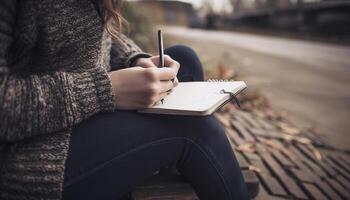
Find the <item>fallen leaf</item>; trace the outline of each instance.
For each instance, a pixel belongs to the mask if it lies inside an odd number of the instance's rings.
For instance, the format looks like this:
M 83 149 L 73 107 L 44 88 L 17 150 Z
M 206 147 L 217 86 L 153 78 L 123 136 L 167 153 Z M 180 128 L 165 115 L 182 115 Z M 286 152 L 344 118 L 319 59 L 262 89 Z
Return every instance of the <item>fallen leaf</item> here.
M 269 147 L 280 151 L 287 155 L 290 153 L 285 149 L 286 148 L 282 146 L 274 140 L 269 139 L 265 139 L 261 141 L 263 142 L 263 143 Z
M 315 146 L 311 144 L 307 146 L 309 147 L 309 148 L 312 152 L 317 160 L 320 161 L 322 160 L 322 156 L 319 150 L 317 150 Z
M 237 147 L 236 148 L 237 151 L 251 153 L 255 153 L 256 151 L 256 144 L 253 142 L 247 142 L 247 143 L 240 145 Z
M 286 135 L 283 135 L 283 139 L 287 142 L 291 143 L 293 142 L 297 142 L 301 144 L 306 145 L 312 152 L 317 160 L 321 161 L 322 160 L 322 156 L 319 150 L 315 147 L 310 139 L 303 137 L 288 135 L 284 134 Z
M 251 165 L 249 165 L 248 170 L 259 173 L 260 174 L 262 174 L 263 173 L 261 169 L 255 166 Z
M 301 132 L 301 130 L 297 128 L 292 127 L 288 124 L 283 122 L 279 122 L 277 125 L 278 128 L 284 133 L 292 135 L 299 135 Z
M 312 141 L 309 139 L 304 137 L 296 136 L 291 135 L 283 134 L 283 136 L 282 136 L 285 141 L 290 142 L 294 142 L 292 141 L 297 142 L 303 144 L 308 145 L 312 144 Z

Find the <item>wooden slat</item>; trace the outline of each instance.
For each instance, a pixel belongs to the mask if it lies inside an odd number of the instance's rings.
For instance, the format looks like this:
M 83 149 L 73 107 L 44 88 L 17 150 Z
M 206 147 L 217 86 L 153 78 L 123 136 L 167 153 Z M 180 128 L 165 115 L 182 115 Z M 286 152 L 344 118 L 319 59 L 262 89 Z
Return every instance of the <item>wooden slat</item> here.
M 310 193 L 308 194 L 314 198 L 312 199 L 319 200 L 328 200 L 328 199 L 315 185 L 306 183 L 303 183 L 304 188 Z
M 235 152 L 235 155 L 238 162 L 241 168 L 242 170 L 242 168 L 244 169 L 248 169 L 250 165 L 243 156 L 240 152 Z
M 252 117 L 254 116 L 245 112 L 237 112 L 236 114 L 238 115 L 246 121 L 250 126 L 255 128 L 262 129 L 263 127 L 256 121 L 255 117 Z
M 288 170 L 299 180 L 299 181 L 309 183 L 315 183 L 315 179 L 313 175 L 313 174 L 308 173 L 304 170 L 301 170 L 293 168 Z
M 276 127 L 270 123 L 268 122 L 264 119 L 260 117 L 258 117 L 257 120 L 259 124 L 263 126 L 265 130 L 276 130 Z
M 247 170 L 243 170 L 242 173 L 246 184 L 249 191 L 249 193 L 251 196 L 251 198 L 256 197 L 258 193 L 260 188 L 259 183 L 259 181 L 256 175 L 253 171 Z
M 332 161 L 338 164 L 336 165 L 338 165 L 342 168 L 349 174 L 350 172 L 350 166 L 348 165 L 344 162 L 343 161 L 342 159 L 336 156 L 330 156 L 331 160 L 334 160 Z
M 342 168 L 336 164 L 333 160 L 330 160 L 328 156 L 323 158 L 323 162 L 327 163 L 330 166 L 334 169 L 342 176 L 348 178 L 346 179 L 350 179 L 350 175 Z
M 342 184 L 349 192 L 350 182 L 348 180 L 341 176 L 338 176 L 336 179 L 338 180 L 340 184 Z
M 257 154 L 249 153 L 244 153 L 245 156 L 248 157 L 248 160 L 252 166 L 256 167 L 257 169 L 261 171 L 261 173 L 258 173 L 258 175 L 263 184 L 263 185 L 266 189 L 271 195 L 288 196 L 288 194 L 278 181 L 273 177 L 272 176 L 270 170 L 266 168 L 266 166 L 261 159 Z
M 323 172 L 327 173 L 330 177 L 332 177 L 338 174 L 330 165 L 325 164 L 325 162 L 316 159 L 315 155 L 312 152 L 308 147 L 302 144 L 297 144 L 297 146 L 308 158 L 312 159 L 312 160 L 314 164 L 312 164 L 313 166 L 316 165 L 323 171 L 321 172 L 323 175 Z M 310 163 L 309 161 L 308 163 Z
M 264 147 L 260 145 L 258 149 L 259 154 L 261 155 L 263 159 L 267 164 L 268 167 L 275 173 L 278 178 L 283 184 L 288 191 L 294 196 L 297 198 L 303 199 L 307 199 L 307 197 L 304 193 L 292 178 L 287 174 L 286 173 L 280 165 L 274 160 L 270 154 L 263 151 Z
M 237 146 L 229 135 L 229 133 L 228 135 L 226 130 L 226 135 L 228 140 L 230 144 L 232 149 L 235 150 Z
M 236 114 L 238 112 L 235 112 L 231 114 L 232 118 L 231 119 L 235 120 L 243 126 L 246 127 L 250 127 L 250 126 L 243 118 Z
M 231 120 L 231 122 L 234 128 L 243 136 L 246 141 L 253 141 L 251 142 L 255 141 L 255 140 L 252 136 L 246 129 L 246 128 L 241 125 L 241 124 L 234 120 Z
M 320 137 L 310 132 L 306 131 L 302 131 L 302 134 L 311 140 L 312 140 L 313 143 L 317 146 L 325 146 L 325 144 L 320 138 Z
M 329 185 L 322 181 L 321 180 L 318 176 L 315 177 L 310 170 L 305 170 L 308 168 L 303 167 L 303 170 L 301 171 L 294 170 L 293 173 L 294 171 L 295 176 L 299 177 L 300 180 L 308 182 L 314 182 L 314 183 L 319 185 L 320 188 L 332 199 L 337 199 L 341 198 L 339 196 Z M 311 162 L 312 161 L 305 161 L 309 164 L 312 163 L 311 165 L 314 169 L 315 167 L 319 173 L 325 175 L 322 170 L 321 167 L 316 164 Z M 326 168 L 324 170 L 328 168 L 328 172 L 330 171 L 331 173 L 328 174 L 333 175 L 337 174 L 336 173 L 327 165 L 323 163 L 322 164 L 322 168 Z M 306 158 L 304 154 L 302 157 L 303 158 L 307 160 L 308 160 L 307 157 Z M 299 164 L 300 167 L 303 164 Z M 276 158 L 280 156 L 275 156 Z M 293 157 L 295 156 L 290 156 Z M 312 175 L 311 177 L 309 176 Z M 314 177 L 316 178 L 311 178 Z
M 283 137 L 282 133 L 276 131 L 266 130 L 259 129 L 253 128 L 249 128 L 249 131 L 253 134 L 257 136 L 263 137 L 266 138 L 279 139 L 283 139 Z
M 244 145 L 246 142 L 235 130 L 231 129 L 227 130 L 226 131 L 226 132 L 229 136 L 231 140 L 235 143 L 236 146 Z
M 272 153 L 272 154 L 276 159 L 282 165 L 286 167 L 295 167 L 295 164 L 291 162 L 288 158 L 278 151 L 276 150 L 275 149 Z
M 274 140 L 274 144 L 278 146 L 278 149 L 282 149 L 284 151 L 279 153 L 283 154 L 281 155 L 286 157 L 286 159 L 292 163 L 290 167 L 295 167 L 301 169 L 305 166 L 301 164 L 301 158 L 297 156 L 297 155 L 292 152 L 290 148 L 291 144 L 286 143 L 282 143 L 282 142 L 278 140 Z
M 300 150 L 294 147 L 290 147 L 291 151 L 298 156 L 300 160 L 307 164 L 307 166 L 311 168 L 314 173 L 321 177 L 326 177 L 324 178 L 328 177 L 326 173 L 318 166 L 313 162 L 308 159 L 309 158 L 304 155 L 304 154 L 300 152 Z M 301 165 L 300 167 L 302 167 Z
M 257 159 L 257 157 L 255 157 L 255 159 L 253 159 L 249 160 L 249 162 L 252 166 L 256 167 L 260 170 L 262 175 L 266 175 L 271 177 L 272 175 L 270 171 L 263 162 L 260 157 L 258 157 L 260 159 Z
M 326 163 L 327 158 L 326 153 L 321 151 L 320 151 L 322 155 L 322 159 L 321 160 L 317 160 L 316 162 L 318 166 L 322 168 L 324 172 L 325 171 L 328 175 L 330 177 L 334 177 L 339 174 L 327 161 Z
M 305 155 L 310 159 L 314 161 L 315 162 L 317 162 L 316 156 L 313 153 L 307 146 L 303 144 L 297 143 L 295 146 Z
M 318 186 L 319 186 L 326 196 L 327 196 L 331 199 L 340 199 L 339 195 L 336 192 L 333 188 L 331 188 L 329 184 L 320 179 L 320 177 L 314 175 L 313 172 L 306 168 L 302 169 L 304 170 L 300 170 L 292 169 L 290 170 L 297 178 L 303 182 L 312 183 Z
M 349 166 L 350 166 L 350 155 L 348 155 L 344 153 L 341 154 L 337 156 L 341 157 L 339 158 L 342 160 Z
M 332 167 L 321 160 L 322 161 L 318 161 L 319 166 L 330 176 L 328 177 L 333 177 L 339 174 L 332 168 Z
M 325 195 L 329 197 L 329 199 L 333 200 L 336 199 L 341 199 L 341 198 L 331 186 L 330 188 L 330 185 L 320 179 L 319 178 L 316 182 L 316 186 L 317 184 L 321 190 Z
M 286 156 L 288 156 L 290 160 L 297 168 L 302 169 L 306 166 L 304 165 L 303 165 L 302 161 L 302 157 L 301 157 L 293 151 L 293 150 L 290 145 L 286 146 L 283 148 L 285 149 L 284 154 L 286 154 Z M 277 144 L 280 141 L 276 141 Z
M 249 163 L 255 162 L 253 161 L 255 160 L 261 160 L 261 159 L 258 154 L 255 153 L 243 152 L 243 155 L 247 158 Z
M 330 185 L 323 181 L 317 176 L 314 176 L 312 172 L 308 170 L 304 170 L 290 169 L 290 170 L 297 178 L 303 182 L 310 183 L 314 184 L 319 186 L 326 196 L 327 196 L 331 199 L 340 199 L 340 197 L 337 193 Z
M 285 189 L 281 186 L 281 185 L 274 177 L 266 175 L 262 175 L 258 176 L 262 179 L 262 182 L 266 188 L 268 192 L 272 195 L 282 196 L 286 197 L 289 196 Z
M 285 200 L 290 199 L 290 198 L 283 196 L 282 197 L 280 196 L 272 195 L 267 191 L 266 190 L 264 187 L 260 187 L 258 196 L 253 200 Z
M 340 184 L 339 184 L 337 180 L 333 179 L 329 179 L 327 180 L 333 188 L 334 189 L 342 196 L 342 198 L 346 199 L 350 199 L 350 192 Z

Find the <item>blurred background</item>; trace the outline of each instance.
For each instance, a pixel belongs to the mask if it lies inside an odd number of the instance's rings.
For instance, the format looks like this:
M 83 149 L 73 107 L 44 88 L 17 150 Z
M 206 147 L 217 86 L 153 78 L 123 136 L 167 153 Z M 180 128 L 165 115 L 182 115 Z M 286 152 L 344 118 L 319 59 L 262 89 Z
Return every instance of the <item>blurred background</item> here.
M 259 109 L 274 117 L 283 117 L 299 127 L 318 133 L 319 137 L 340 148 L 347 148 L 350 141 L 350 6 L 350 0 L 191 0 L 175 1 L 153 0 L 141 0 L 137 1 L 126 1 L 123 10 L 125 18 L 129 21 L 129 28 L 126 33 L 132 38 L 146 51 L 156 54 L 156 30 L 160 28 L 165 32 L 165 42 L 167 46 L 182 44 L 190 46 L 197 51 L 205 69 L 207 78 L 245 80 L 249 88 L 241 98 L 244 103 L 243 109 L 252 111 Z

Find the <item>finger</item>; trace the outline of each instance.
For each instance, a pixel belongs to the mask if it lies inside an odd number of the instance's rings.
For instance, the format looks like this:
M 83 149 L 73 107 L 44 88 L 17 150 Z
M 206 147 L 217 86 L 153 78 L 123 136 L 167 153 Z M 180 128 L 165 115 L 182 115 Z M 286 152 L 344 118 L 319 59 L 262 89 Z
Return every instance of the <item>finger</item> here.
M 162 104 L 164 103 L 164 99 L 165 99 L 168 94 L 169 96 L 169 93 L 167 92 L 163 93 L 162 93 L 158 95 L 155 99 L 155 103 L 153 104 L 148 105 L 147 107 L 149 108 L 154 107 L 152 106 L 159 104 L 157 103 L 162 103 Z
M 180 63 L 174 60 L 168 55 L 164 55 L 164 61 L 165 67 L 173 68 L 177 70 L 178 71 L 180 67 Z M 150 59 L 153 63 L 154 65 L 159 66 L 160 61 L 159 56 L 155 56 Z
M 165 54 L 165 59 L 164 63 L 165 61 L 165 66 L 167 67 L 176 69 L 176 71 L 178 71 L 180 67 L 180 63 L 172 59 L 170 56 L 166 55 Z
M 178 78 L 175 78 L 173 83 L 175 88 L 176 87 L 179 85 L 179 81 Z
M 160 57 L 158 56 L 154 56 L 150 58 L 150 59 L 154 65 L 159 66 L 157 67 L 161 67 L 160 64 Z
M 168 92 L 163 92 L 165 93 L 161 93 L 158 97 L 158 102 L 165 99 L 170 93 Z
M 158 68 L 157 71 L 157 75 L 159 80 L 162 81 L 166 81 L 171 80 L 176 78 L 177 72 L 177 71 L 171 68 Z
M 145 68 L 157 67 L 152 61 L 151 59 L 145 58 L 141 58 L 137 63 L 137 65 L 142 67 Z
M 161 81 L 160 84 L 160 91 L 161 91 L 160 93 L 168 92 L 168 91 L 172 90 L 175 86 L 173 82 L 171 81 Z
M 179 83 L 179 81 L 177 78 L 171 80 L 173 83 L 175 88 L 176 87 L 177 87 Z

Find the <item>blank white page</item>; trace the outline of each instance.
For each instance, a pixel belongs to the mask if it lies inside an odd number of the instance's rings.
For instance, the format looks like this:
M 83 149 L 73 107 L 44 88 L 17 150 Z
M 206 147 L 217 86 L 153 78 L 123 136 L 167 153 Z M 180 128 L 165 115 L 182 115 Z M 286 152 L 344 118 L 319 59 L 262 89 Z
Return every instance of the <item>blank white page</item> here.
M 194 112 L 204 112 L 213 109 L 213 107 L 218 107 L 230 98 L 229 94 L 224 94 L 220 91 L 224 90 L 231 93 L 236 94 L 243 90 L 246 86 L 245 82 L 237 81 L 230 82 L 189 82 L 181 83 L 175 88 L 174 88 L 173 92 L 164 99 L 164 104 L 158 103 L 153 107 L 149 109 L 143 110 L 142 112 L 152 113 L 152 109 L 156 113 L 160 113 L 161 115 L 161 110 L 189 111 Z

